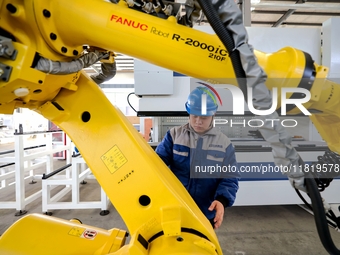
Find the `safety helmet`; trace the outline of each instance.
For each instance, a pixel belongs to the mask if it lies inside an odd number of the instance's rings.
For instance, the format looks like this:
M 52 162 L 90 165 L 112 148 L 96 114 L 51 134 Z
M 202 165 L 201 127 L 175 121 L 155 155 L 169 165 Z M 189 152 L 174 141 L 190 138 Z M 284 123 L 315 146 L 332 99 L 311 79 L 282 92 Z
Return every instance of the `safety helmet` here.
M 213 92 L 209 88 L 205 87 L 196 87 L 189 95 L 187 101 L 185 104 L 186 109 L 188 113 L 193 115 L 200 116 L 212 116 L 216 113 L 218 106 L 216 97 Z M 206 111 L 205 115 L 202 109 L 202 99 L 204 94 L 205 94 L 206 102 Z

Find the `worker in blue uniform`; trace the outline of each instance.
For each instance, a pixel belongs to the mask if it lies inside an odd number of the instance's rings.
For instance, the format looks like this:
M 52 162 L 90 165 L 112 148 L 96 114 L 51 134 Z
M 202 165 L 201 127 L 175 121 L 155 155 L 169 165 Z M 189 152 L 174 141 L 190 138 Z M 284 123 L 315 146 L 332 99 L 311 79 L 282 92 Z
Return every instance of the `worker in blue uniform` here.
M 212 90 L 207 87 L 198 87 L 189 94 L 185 107 L 189 115 L 189 122 L 184 125 L 171 128 L 157 147 L 156 152 L 182 183 L 198 206 L 211 223 L 215 229 L 219 228 L 223 222 L 224 212 L 226 207 L 231 207 L 234 203 L 238 189 L 239 173 L 234 148 L 229 138 L 213 126 L 214 116 L 218 107 L 216 96 Z

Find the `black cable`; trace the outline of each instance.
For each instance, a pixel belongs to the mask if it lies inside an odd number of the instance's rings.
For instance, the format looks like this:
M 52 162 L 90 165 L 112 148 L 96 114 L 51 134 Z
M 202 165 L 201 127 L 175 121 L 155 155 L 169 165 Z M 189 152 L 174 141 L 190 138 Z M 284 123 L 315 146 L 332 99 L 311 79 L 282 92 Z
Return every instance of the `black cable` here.
M 246 75 L 244 70 L 242 64 L 239 52 L 235 48 L 235 44 L 231 34 L 227 28 L 228 24 L 224 24 L 220 18 L 218 14 L 210 0 L 198 0 L 199 3 L 202 9 L 202 10 L 214 31 L 226 48 L 226 49 L 229 54 L 230 59 L 232 64 L 239 87 L 242 91 L 246 100 L 247 98 L 247 86 Z M 223 4 L 223 1 L 217 1 L 220 2 L 215 5 Z M 217 10 L 220 6 L 216 6 Z
M 337 222 L 337 221 L 336 217 L 332 211 L 331 211 L 333 215 L 330 215 L 326 214 L 332 221 L 331 221 L 327 219 L 328 224 L 332 226 L 334 229 L 338 227 L 340 227 L 340 226 Z M 301 194 L 299 190 L 297 189 L 295 189 L 296 192 L 300 198 L 308 208 L 309 210 L 313 211 L 313 209 L 311 205 L 307 202 Z M 337 224 L 333 223 L 336 222 Z M 335 222 L 332 222 L 333 220 Z
M 158 4 L 157 0 L 152 0 L 152 2 L 154 6 L 158 6 Z
M 306 183 L 307 192 L 311 200 L 312 206 L 313 208 L 314 218 L 317 229 L 319 236 L 320 239 L 324 247 L 329 254 L 336 255 L 340 255 L 340 250 L 338 250 L 333 241 L 329 231 L 329 227 L 328 226 L 322 199 L 316 183 L 313 178 L 308 178 L 308 176 L 307 175 L 305 179 Z
M 312 211 L 313 210 L 311 206 L 305 199 L 301 194 L 299 190 L 297 189 L 295 189 L 296 192 L 300 198 L 308 208 L 309 209 Z
M 339 167 L 340 163 L 340 157 L 337 153 L 330 151 L 332 150 L 327 149 L 324 154 L 323 156 L 318 156 L 318 161 L 311 164 L 311 168 L 313 168 L 312 174 L 316 182 L 320 192 L 325 190 L 330 184 L 334 178 L 340 175 L 339 170 L 339 169 L 335 167 Z
M 162 0 L 158 0 L 159 4 L 160 4 L 162 9 L 166 8 L 165 7 L 165 5 Z
M 137 112 L 134 107 L 130 104 L 129 99 L 129 98 L 131 94 L 136 94 L 134 92 L 130 92 L 132 93 L 128 94 L 127 99 L 127 101 L 130 107 L 137 113 Z

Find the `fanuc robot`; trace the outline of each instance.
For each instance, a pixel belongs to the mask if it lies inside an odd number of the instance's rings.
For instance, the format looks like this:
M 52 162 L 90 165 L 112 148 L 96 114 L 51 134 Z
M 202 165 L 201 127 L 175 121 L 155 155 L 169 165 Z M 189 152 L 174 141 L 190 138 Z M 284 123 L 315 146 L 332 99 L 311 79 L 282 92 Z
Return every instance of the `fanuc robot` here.
M 310 117 L 330 149 L 329 153 L 335 157 L 340 151 L 340 114 L 339 107 L 340 85 L 327 79 L 328 69 L 313 62 L 309 54 L 289 47 L 272 54 L 253 51 L 247 43 L 247 36 L 241 20 L 241 14 L 233 0 L 219 1 L 189 1 L 184 5 L 158 0 L 151 1 L 137 0 L 133 1 L 73 0 L 46 1 L 42 0 L 0 0 L 0 113 L 11 115 L 16 108 L 30 108 L 51 121 L 65 131 L 77 147 L 95 176 L 126 224 L 131 241 L 126 245 L 127 231 L 115 228 L 108 230 L 38 214 L 27 215 L 12 225 L 0 238 L 0 254 L 13 255 L 66 254 L 115 254 L 148 255 L 171 254 L 223 254 L 216 234 L 184 188 L 118 109 L 113 107 L 94 80 L 81 69 L 100 60 L 113 63 L 116 51 L 213 84 L 229 84 L 237 86 L 248 96 L 247 88 L 251 88 L 254 107 L 259 110 L 269 109 L 272 101 L 270 89 L 286 87 L 296 90 L 286 95 L 292 99 L 301 99 L 304 108 L 311 112 Z M 272 144 L 275 164 L 302 166 L 303 162 L 292 146 L 284 130 L 277 127 L 265 127 L 261 132 L 264 138 Z M 314 201 L 321 203 L 321 212 L 314 212 L 317 219 L 326 222 L 321 198 L 315 182 L 302 171 L 287 174 L 294 188 L 313 194 Z M 201 8 L 217 35 L 207 34 L 191 28 L 196 19 Z M 325 245 L 330 236 L 324 235 L 320 237 L 329 253 L 339 254 L 334 244 Z M 285 108 L 288 114 L 298 114 L 302 108 L 293 106 Z M 277 140 L 269 139 L 273 133 L 277 134 Z M 310 92 L 309 96 L 302 92 L 301 88 Z M 317 222 L 318 228 L 323 228 L 323 224 Z M 275 117 L 277 112 L 269 113 Z

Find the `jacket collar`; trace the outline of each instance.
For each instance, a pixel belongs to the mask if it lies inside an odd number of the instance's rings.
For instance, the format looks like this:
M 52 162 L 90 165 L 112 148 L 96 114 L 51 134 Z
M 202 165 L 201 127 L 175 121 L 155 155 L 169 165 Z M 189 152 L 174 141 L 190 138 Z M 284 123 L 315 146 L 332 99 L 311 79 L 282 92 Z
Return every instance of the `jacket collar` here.
M 190 124 L 191 123 L 188 123 L 183 126 L 184 129 L 189 131 L 190 132 L 195 134 L 199 136 L 212 135 L 216 135 L 218 134 L 218 130 L 214 128 L 213 129 L 212 123 L 210 129 L 207 131 L 202 135 L 200 135 L 197 133 L 195 131 Z

